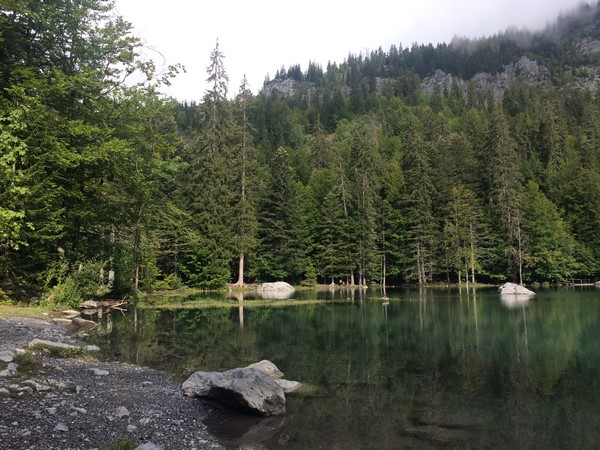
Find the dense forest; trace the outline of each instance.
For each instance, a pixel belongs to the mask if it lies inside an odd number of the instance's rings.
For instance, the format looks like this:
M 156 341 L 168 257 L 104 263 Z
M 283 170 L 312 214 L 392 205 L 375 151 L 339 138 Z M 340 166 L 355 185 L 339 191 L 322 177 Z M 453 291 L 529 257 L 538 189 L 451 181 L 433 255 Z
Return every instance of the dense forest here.
M 596 92 L 600 57 L 600 7 L 585 4 L 540 32 L 510 31 L 478 40 L 456 39 L 449 44 L 401 46 L 353 56 L 338 64 L 281 67 L 256 96 L 244 80 L 230 93 L 225 56 L 218 44 L 207 58 L 208 89 L 198 103 L 180 103 L 159 93 L 181 69 L 178 65 L 160 71 L 142 55 L 142 44 L 109 2 L 98 0 L 0 0 L 0 295 L 16 298 L 50 298 L 62 303 L 76 303 L 82 298 L 180 287 L 217 288 L 226 284 L 286 280 L 294 283 L 409 284 L 511 280 L 519 282 L 560 282 L 572 278 L 594 278 L 600 275 L 600 103 Z M 473 82 L 478 73 L 502 74 L 508 65 L 525 56 L 545 68 L 547 76 L 534 83 L 517 75 L 499 94 Z M 440 70 L 455 76 L 449 88 L 425 90 L 424 80 Z M 294 88 L 284 94 L 268 87 L 291 80 Z

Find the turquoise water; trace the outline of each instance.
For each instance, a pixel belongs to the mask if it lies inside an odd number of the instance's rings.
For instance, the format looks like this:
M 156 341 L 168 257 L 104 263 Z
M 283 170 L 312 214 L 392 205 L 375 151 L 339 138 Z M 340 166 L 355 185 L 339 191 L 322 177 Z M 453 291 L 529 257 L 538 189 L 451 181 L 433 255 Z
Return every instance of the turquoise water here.
M 92 338 L 105 349 L 108 357 L 175 372 L 183 377 L 195 370 L 225 370 L 265 359 L 271 360 L 291 379 L 310 384 L 315 389 L 310 394 L 289 397 L 286 417 L 265 419 L 239 417 L 226 413 L 210 422 L 211 430 L 221 436 L 224 445 L 260 444 L 266 448 L 569 448 L 600 448 L 600 289 L 540 290 L 535 298 L 525 302 L 503 302 L 495 289 L 431 289 L 416 291 L 388 291 L 389 303 L 383 302 L 379 291 L 319 293 L 326 303 L 285 307 L 186 309 L 173 310 L 139 309 L 103 318 L 103 326 Z M 318 294 L 302 293 L 298 297 L 309 298 Z

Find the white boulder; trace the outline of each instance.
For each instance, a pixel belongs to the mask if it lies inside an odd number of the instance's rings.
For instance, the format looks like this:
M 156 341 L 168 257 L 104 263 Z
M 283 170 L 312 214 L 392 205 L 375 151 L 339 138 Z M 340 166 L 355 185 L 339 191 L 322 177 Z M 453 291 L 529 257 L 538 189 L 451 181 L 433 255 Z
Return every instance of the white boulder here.
M 536 293 L 532 291 L 521 285 L 513 283 L 507 282 L 500 286 L 498 289 L 501 295 L 517 295 L 532 296 Z
M 262 284 L 257 287 L 257 293 L 261 294 L 262 297 L 266 299 L 285 299 L 291 296 L 294 292 L 295 288 L 288 283 L 281 281 L 277 281 L 279 282 L 265 283 Z

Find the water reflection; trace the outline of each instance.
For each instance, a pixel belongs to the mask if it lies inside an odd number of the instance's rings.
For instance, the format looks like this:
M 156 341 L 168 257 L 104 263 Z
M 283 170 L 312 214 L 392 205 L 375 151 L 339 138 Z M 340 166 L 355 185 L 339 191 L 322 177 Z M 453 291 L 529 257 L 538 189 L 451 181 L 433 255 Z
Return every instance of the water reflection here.
M 522 295 L 516 295 L 509 294 L 505 295 L 500 295 L 500 299 L 502 303 L 506 308 L 511 309 L 520 308 L 524 307 L 528 305 L 531 297 Z
M 225 446 L 237 447 L 246 446 L 255 446 L 275 436 L 285 423 L 285 416 L 262 417 L 251 415 L 242 415 L 238 413 L 230 411 L 223 411 L 210 417 L 206 423 L 209 432 L 219 437 L 221 444 Z
M 383 302 L 380 290 L 339 290 L 316 293 L 324 303 L 291 307 L 248 307 L 252 300 L 241 298 L 229 309 L 138 310 L 127 315 L 105 315 L 102 331 L 93 335 L 99 345 L 110 349 L 110 356 L 187 375 L 192 370 L 225 370 L 267 358 L 276 363 L 289 378 L 319 386 L 328 395 L 290 397 L 284 422 L 263 427 L 275 431 L 257 437 L 253 425 L 231 437 L 222 439 L 229 444 L 236 440 L 260 442 L 267 448 L 307 448 L 498 447 L 513 447 L 598 448 L 600 415 L 600 382 L 597 377 L 600 361 L 597 343 L 600 339 L 600 306 L 596 291 L 540 291 L 532 302 L 507 306 L 495 290 L 449 289 L 402 291 L 388 291 L 389 303 Z M 297 292 L 293 298 L 305 298 L 310 294 Z

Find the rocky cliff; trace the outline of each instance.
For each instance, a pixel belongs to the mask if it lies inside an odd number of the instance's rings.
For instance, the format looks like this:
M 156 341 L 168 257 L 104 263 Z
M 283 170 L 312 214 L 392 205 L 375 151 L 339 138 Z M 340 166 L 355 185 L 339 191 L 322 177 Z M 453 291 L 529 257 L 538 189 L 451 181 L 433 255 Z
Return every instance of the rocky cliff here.
M 478 90 L 485 92 L 492 92 L 495 98 L 500 99 L 508 88 L 512 85 L 518 82 L 524 82 L 536 85 L 546 83 L 550 81 L 550 71 L 545 67 L 540 65 L 535 61 L 524 56 L 514 63 L 504 66 L 504 70 L 495 75 L 487 73 L 479 73 L 474 76 L 471 81 Z M 453 87 L 458 87 L 464 96 L 466 94 L 468 83 L 461 78 L 446 73 L 441 70 L 437 70 L 433 75 L 422 80 L 421 87 L 422 91 L 429 94 L 437 92 L 450 92 Z

